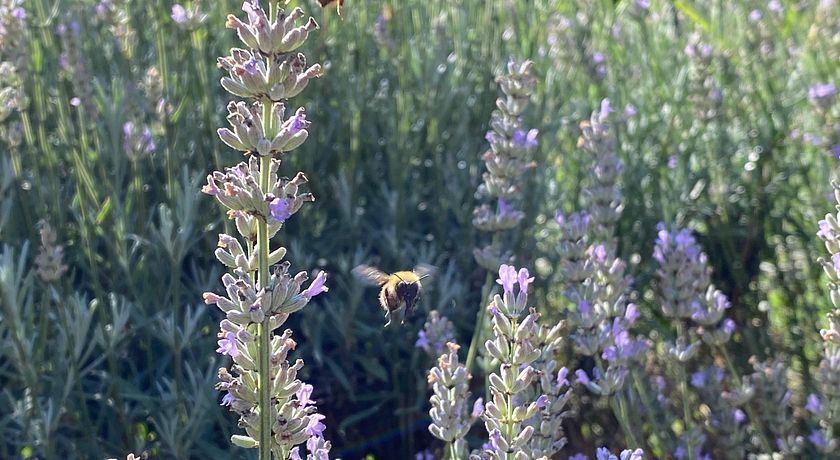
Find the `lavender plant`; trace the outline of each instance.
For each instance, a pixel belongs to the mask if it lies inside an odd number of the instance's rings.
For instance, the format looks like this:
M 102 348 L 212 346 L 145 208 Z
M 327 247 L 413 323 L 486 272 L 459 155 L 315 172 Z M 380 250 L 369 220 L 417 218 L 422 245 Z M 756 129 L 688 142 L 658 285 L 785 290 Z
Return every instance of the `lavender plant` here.
M 819 261 L 828 277 L 829 297 L 835 310 L 827 314 L 829 328 L 819 330 L 823 342 L 821 346 L 821 359 L 818 365 L 816 376 L 819 392 L 808 395 L 806 408 L 818 421 L 818 426 L 808 437 L 814 447 L 823 455 L 829 455 L 838 449 L 837 435 L 840 431 L 840 225 L 836 214 L 827 214 L 824 219 L 819 221 L 818 237 L 823 241 L 830 255 L 829 260 L 820 257 Z M 840 214 L 840 184 L 832 181 L 836 211 Z
M 707 258 L 688 229 L 666 229 L 665 224 L 660 224 L 653 257 L 659 263 L 657 293 L 662 312 L 671 322 L 675 332 L 675 340 L 665 345 L 670 367 L 675 370 L 682 408 L 682 418 L 685 428 L 683 439 L 685 447 L 680 447 L 690 459 L 697 458 L 701 455 L 701 447 L 705 441 L 705 435 L 694 422 L 692 404 L 688 384 L 688 364 L 699 353 L 700 345 L 699 337 L 712 346 L 721 346 L 729 340 L 735 325 L 731 319 L 724 319 L 724 313 L 730 306 L 728 299 L 711 284 Z
M 522 318 L 527 306 L 528 286 L 534 281 L 525 267 L 517 271 L 513 266 L 501 264 L 497 283 L 503 286 L 503 297 L 497 294 L 487 308 L 492 317 L 494 338 L 486 341 L 485 346 L 487 353 L 500 363 L 497 371 L 489 375 L 491 399 L 486 403 L 483 417 L 490 440 L 488 445 L 479 453 L 474 454 L 469 458 L 500 459 L 505 460 L 533 458 L 529 448 L 529 442 L 535 430 L 534 426 L 523 424 L 551 402 L 546 394 L 534 400 L 529 399 L 529 386 L 537 375 L 535 369 L 529 365 L 540 357 L 540 351 L 534 347 L 533 339 L 536 333 L 538 314 L 533 308 Z M 519 284 L 518 292 L 514 294 L 514 287 Z
M 217 352 L 232 357 L 232 369 L 220 368 L 217 388 L 225 393 L 221 403 L 239 415 L 239 424 L 246 432 L 231 438 L 232 444 L 247 448 L 259 448 L 261 460 L 300 458 L 298 445 L 306 442 L 310 458 L 326 458 L 331 444 L 321 439 L 325 427 L 311 397 L 313 389 L 296 378 L 304 362 L 299 359 L 291 365 L 286 357 L 296 346 L 290 328 L 279 334 L 275 333 L 293 313 L 305 307 L 313 297 L 327 290 L 325 273 L 321 271 L 306 289 L 301 288 L 309 276 L 304 272 L 290 275 L 290 261 L 283 261 L 286 248 L 270 249 L 270 240 L 303 204 L 314 200 L 312 195 L 298 190 L 308 179 L 300 172 L 292 179 L 279 177 L 280 157 L 301 145 L 309 134 L 304 109 L 298 109 L 293 116 L 285 119 L 286 101 L 301 92 L 310 80 L 320 75 L 321 67 L 317 64 L 307 68 L 305 55 L 295 52 L 318 26 L 311 17 L 304 25 L 296 25 L 305 13 L 298 7 L 287 14 L 278 4 L 270 4 L 267 12 L 256 0 L 243 4 L 248 23 L 230 14 L 225 25 L 237 31 L 238 37 L 248 49 L 232 48 L 229 56 L 219 58 L 219 64 L 230 73 L 220 82 L 232 95 L 247 98 L 247 102 L 229 102 L 227 119 L 231 127 L 218 129 L 218 134 L 225 144 L 248 155 L 248 161 L 209 175 L 202 191 L 214 197 L 225 206 L 245 244 L 233 236 L 220 234 L 216 257 L 233 272 L 222 276 L 227 296 L 205 293 L 205 303 L 217 305 L 227 316 L 221 322 Z
M 491 147 L 482 155 L 487 171 L 482 174 L 483 181 L 476 190 L 476 196 L 482 199 L 495 199 L 495 210 L 487 202 L 476 208 L 473 214 L 473 224 L 479 231 L 492 233 L 490 245 L 474 250 L 474 257 L 479 266 L 488 271 L 482 292 L 482 299 L 488 298 L 492 287 L 492 273 L 496 271 L 499 265 L 511 258 L 511 254 L 503 254 L 502 233 L 515 228 L 526 215 L 516 207 L 521 205 L 524 174 L 536 166 L 532 159 L 533 152 L 538 144 L 536 129 L 526 130 L 523 126 L 522 116 L 527 107 L 537 79 L 533 74 L 533 63 L 529 61 L 518 63 L 511 61 L 507 67 L 508 74 L 496 78 L 504 97 L 497 98 L 496 109 L 491 116 L 490 128 L 485 137 Z M 485 329 L 485 308 L 478 311 L 474 330 L 465 365 L 470 369 L 474 360 Z
M 432 422 L 429 426 L 429 431 L 437 438 L 446 442 L 446 457 L 450 459 L 465 459 L 468 455 L 468 446 L 464 438 L 474 423 L 484 412 L 483 399 L 479 397 L 474 401 L 472 411 L 467 413 L 468 401 L 471 394 L 468 389 L 472 377 L 468 370 L 458 361 L 458 351 L 460 346 L 453 342 L 446 343 L 449 353 L 440 354 L 437 366 L 430 369 L 427 380 L 433 391 L 433 395 L 430 400 L 431 408 L 429 412 Z

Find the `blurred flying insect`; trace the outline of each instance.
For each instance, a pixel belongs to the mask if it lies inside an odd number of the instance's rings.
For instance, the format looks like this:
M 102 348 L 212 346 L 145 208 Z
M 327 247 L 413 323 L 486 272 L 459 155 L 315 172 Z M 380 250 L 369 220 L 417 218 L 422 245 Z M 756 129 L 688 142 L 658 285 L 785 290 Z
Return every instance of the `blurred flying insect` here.
M 332 3 L 336 2 L 336 9 L 338 14 L 341 15 L 341 7 L 343 6 L 344 0 L 318 0 L 318 2 L 322 8 L 325 8 Z
M 419 264 L 411 271 L 398 271 L 390 275 L 368 265 L 359 265 L 353 269 L 354 276 L 366 284 L 381 287 L 379 298 L 380 305 L 385 311 L 386 327 L 392 323 L 392 315 L 400 315 L 400 324 L 404 323 L 405 319 L 410 317 L 422 292 L 422 286 L 420 281 L 434 274 L 436 267 L 426 264 Z M 405 304 L 404 316 L 402 308 Z

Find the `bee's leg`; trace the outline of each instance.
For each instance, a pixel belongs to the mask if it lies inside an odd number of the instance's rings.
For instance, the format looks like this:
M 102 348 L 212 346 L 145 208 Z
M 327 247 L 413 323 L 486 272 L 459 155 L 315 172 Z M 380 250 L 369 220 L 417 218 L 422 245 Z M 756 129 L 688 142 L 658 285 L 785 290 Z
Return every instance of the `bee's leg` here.
M 391 312 L 390 310 L 386 310 L 385 315 L 384 315 L 386 320 L 387 320 L 384 326 L 385 327 L 387 328 L 390 324 L 391 325 L 392 320 L 391 316 Z

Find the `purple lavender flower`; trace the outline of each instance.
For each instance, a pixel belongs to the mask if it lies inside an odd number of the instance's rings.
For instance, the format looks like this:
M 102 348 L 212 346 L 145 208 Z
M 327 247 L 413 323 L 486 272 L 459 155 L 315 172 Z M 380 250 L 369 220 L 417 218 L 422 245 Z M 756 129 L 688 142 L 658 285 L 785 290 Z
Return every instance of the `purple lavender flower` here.
M 601 264 L 606 262 L 607 253 L 605 245 L 599 244 L 592 248 L 592 251 L 595 261 Z
M 807 398 L 807 402 L 804 408 L 815 415 L 821 417 L 823 412 L 822 406 L 818 396 L 812 393 Z
M 671 155 L 668 160 L 667 167 L 672 170 L 677 168 L 678 164 L 678 157 L 675 155 Z
M 315 403 L 315 401 L 310 398 L 314 388 L 313 385 L 304 383 L 300 387 L 295 394 L 299 405 L 301 408 Z
M 223 406 L 229 406 L 234 402 L 234 398 L 230 393 L 226 393 L 223 397 L 220 405 Z
M 242 11 L 246 13 L 251 24 L 256 24 L 259 20 L 259 16 L 258 12 L 259 6 L 258 1 L 253 0 L 249 1 L 245 1 L 241 7 Z
M 289 204 L 288 200 L 281 198 L 274 198 L 269 204 L 269 208 L 271 217 L 278 221 L 283 222 L 288 219 L 291 215 L 289 211 Z
M 628 324 L 632 324 L 641 316 L 635 303 L 629 303 L 626 307 L 624 317 Z
M 577 310 L 579 314 L 583 317 L 587 317 L 592 311 L 589 303 L 586 299 L 582 299 L 578 302 L 577 306 Z
M 499 269 L 499 278 L 495 281 L 502 286 L 505 293 L 513 293 L 513 288 L 517 281 L 517 274 L 516 269 L 512 266 L 506 264 L 502 264 Z
M 827 109 L 831 106 L 833 99 L 836 94 L 836 89 L 833 83 L 823 83 L 819 84 L 816 84 L 810 87 L 808 91 L 808 98 L 820 108 Z
M 182 5 L 178 4 L 173 4 L 171 11 L 171 19 L 178 24 L 182 24 L 186 23 L 187 19 L 187 14 L 186 10 Z
M 306 120 L 305 113 L 301 112 L 297 112 L 293 118 L 289 129 L 290 129 L 291 134 L 295 134 L 302 130 L 306 127 Z
M 836 90 L 835 86 L 831 83 L 826 83 L 822 84 L 818 84 L 814 85 L 809 88 L 808 93 L 809 98 L 816 99 L 831 98 L 836 94 Z
M 321 421 L 326 417 L 321 414 L 317 413 L 309 414 L 309 422 L 305 431 L 309 436 L 316 437 L 322 437 L 322 434 L 326 427 Z
M 485 408 L 483 402 L 483 398 L 479 397 L 480 398 L 477 398 L 473 405 L 473 407 L 471 413 L 471 417 L 476 418 L 480 417 L 484 412 Z
M 598 117 L 602 123 L 608 119 L 609 113 L 613 112 L 609 99 L 605 98 L 601 100 Z
M 501 439 L 501 432 L 497 429 L 493 429 L 489 434 L 490 443 L 494 451 L 501 451 L 499 443 Z
M 525 130 L 517 129 L 514 133 L 512 137 L 512 143 L 514 147 L 521 149 L 527 149 L 536 147 L 538 144 L 537 135 L 538 137 L 538 129 L 533 129 L 529 130 L 526 134 Z
M 80 106 L 81 104 L 81 99 L 77 97 L 74 97 L 70 99 L 70 105 L 76 107 Z
M 415 460 L 435 460 L 434 454 L 433 454 L 431 450 L 427 449 L 424 450 L 416 453 L 415 456 Z
M 756 10 L 752 10 L 749 14 L 749 17 L 750 21 L 755 22 L 759 21 L 762 17 L 762 14 L 760 10 L 754 9 Z
M 603 53 L 599 52 L 595 52 L 592 57 L 592 62 L 596 64 L 600 64 L 604 62 L 605 61 L 605 57 Z
M 830 150 L 831 155 L 835 158 L 840 159 L 840 144 L 835 144 L 837 145 L 832 145 L 829 150 Z
M 650 7 L 650 0 L 635 0 L 634 4 L 637 9 L 645 11 L 649 9 Z
M 307 289 L 302 292 L 302 295 L 308 299 L 310 299 L 320 294 L 329 290 L 329 288 L 325 285 L 327 276 L 324 271 L 320 271 Z
M 581 384 L 586 385 L 590 383 L 590 380 L 587 374 L 584 370 L 580 369 L 579 369 L 575 371 L 576 378 L 576 382 Z
M 811 133 L 805 133 L 802 138 L 804 143 L 815 146 L 820 146 L 823 142 L 822 137 L 817 134 Z
M 22 21 L 26 19 L 27 15 L 26 11 L 24 8 L 18 6 L 18 7 L 14 8 L 11 13 L 12 17 L 19 21 Z
M 816 447 L 821 450 L 827 448 L 827 442 L 823 433 L 818 430 L 814 430 L 808 437 L 809 441 Z
M 255 57 L 253 57 L 246 62 L 241 66 L 245 71 L 247 75 L 256 76 L 260 74 L 259 68 L 258 66 L 258 62 Z
M 535 277 L 529 277 L 529 273 L 528 269 L 523 267 L 518 272 L 518 280 L 520 287 L 520 292 L 527 294 L 528 288 L 530 284 L 534 281 Z
M 497 201 L 497 205 L 498 215 L 500 219 L 509 218 L 513 215 L 519 211 L 514 209 L 507 201 L 500 197 Z
M 702 371 L 698 371 L 691 375 L 691 385 L 696 388 L 701 388 L 705 386 L 705 375 Z
M 767 5 L 768 10 L 773 11 L 771 12 L 777 13 L 781 12 L 783 8 L 781 2 L 778 0 L 770 0 Z
M 224 337 L 217 341 L 219 348 L 215 351 L 223 355 L 228 355 L 232 357 L 236 357 L 239 352 L 238 352 L 235 334 L 231 332 L 227 332 Z
M 427 339 L 425 330 L 422 329 L 418 331 L 418 338 L 415 343 L 415 347 L 419 348 L 424 349 L 431 346 L 428 341 Z
M 569 371 L 564 365 L 558 372 L 556 382 L 558 387 L 561 387 L 565 385 L 569 385 L 570 384 L 567 378 Z
M 817 233 L 818 236 L 826 240 L 833 240 L 837 237 L 834 233 L 832 225 L 826 220 L 820 220 L 818 223 L 819 227 L 819 231 Z
M 299 447 L 297 446 L 290 451 L 290 455 L 289 460 L 302 460 L 302 459 L 299 452 Z
M 736 325 L 734 321 L 730 318 L 726 318 L 723 322 L 723 331 L 727 334 L 731 335 L 735 330 L 736 329 Z

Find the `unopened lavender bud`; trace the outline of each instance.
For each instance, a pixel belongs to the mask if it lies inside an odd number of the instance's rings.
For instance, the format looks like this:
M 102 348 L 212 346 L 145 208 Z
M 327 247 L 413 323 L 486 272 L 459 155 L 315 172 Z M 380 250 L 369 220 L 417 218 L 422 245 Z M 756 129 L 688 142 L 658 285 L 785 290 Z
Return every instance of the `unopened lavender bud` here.
M 310 17 L 305 25 L 296 27 L 288 31 L 282 38 L 277 48 L 279 52 L 290 52 L 301 46 L 308 36 L 311 31 L 317 30 L 318 26 L 314 19 Z

